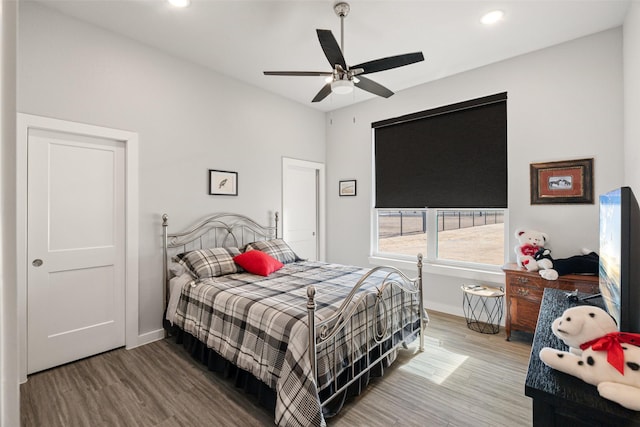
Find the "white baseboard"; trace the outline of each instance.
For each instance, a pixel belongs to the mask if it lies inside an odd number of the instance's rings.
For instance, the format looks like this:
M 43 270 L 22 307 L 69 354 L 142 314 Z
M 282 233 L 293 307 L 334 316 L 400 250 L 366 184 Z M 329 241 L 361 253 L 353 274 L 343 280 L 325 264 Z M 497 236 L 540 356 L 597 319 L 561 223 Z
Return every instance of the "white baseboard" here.
M 452 306 L 448 304 L 439 303 L 439 302 L 428 301 L 425 304 L 427 311 L 431 310 L 461 317 L 465 317 L 461 306 Z
M 152 331 L 142 334 L 138 335 L 137 344 L 134 346 L 128 346 L 127 349 L 132 349 L 136 347 L 148 344 L 155 341 L 161 340 L 165 338 L 165 329 L 160 329 Z
M 432 303 L 426 305 L 427 312 L 431 310 L 464 318 L 465 317 L 464 312 L 462 307 L 450 306 L 452 305 L 430 302 Z M 499 325 L 504 326 L 505 324 L 506 312 L 504 312 Z

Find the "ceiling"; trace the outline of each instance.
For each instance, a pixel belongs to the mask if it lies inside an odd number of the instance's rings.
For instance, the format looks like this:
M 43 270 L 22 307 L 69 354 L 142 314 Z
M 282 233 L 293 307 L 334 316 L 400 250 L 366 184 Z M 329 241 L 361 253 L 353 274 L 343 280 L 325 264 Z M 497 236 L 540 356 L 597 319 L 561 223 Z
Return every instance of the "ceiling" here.
M 38 2 L 64 13 L 162 50 L 176 56 L 321 111 L 330 111 L 376 97 L 359 89 L 348 95 L 331 94 L 321 102 L 312 104 L 311 100 L 324 84 L 323 77 L 296 77 L 264 76 L 262 71 L 332 71 L 318 42 L 315 29 L 330 29 L 340 43 L 340 21 L 333 10 L 334 0 L 271 1 L 267 0 L 192 0 L 188 8 L 178 9 L 161 0 L 38 0 Z M 639 0 L 510 0 L 506 1 L 474 0 L 392 0 L 350 0 L 351 11 L 344 21 L 344 54 L 347 64 L 355 64 L 383 57 L 418 51 L 424 52 L 425 61 L 400 68 L 367 75 L 371 79 L 389 88 L 394 92 L 583 36 L 622 25 L 629 1 Z M 499 8 L 505 12 L 504 20 L 489 28 L 479 22 L 483 13 Z

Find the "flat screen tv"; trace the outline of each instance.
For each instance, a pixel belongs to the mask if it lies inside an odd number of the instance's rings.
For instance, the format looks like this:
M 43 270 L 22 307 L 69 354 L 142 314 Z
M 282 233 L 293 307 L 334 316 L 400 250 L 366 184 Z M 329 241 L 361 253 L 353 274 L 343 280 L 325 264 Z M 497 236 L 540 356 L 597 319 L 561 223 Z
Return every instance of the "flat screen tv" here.
M 631 189 L 627 187 L 621 187 L 599 196 L 599 236 L 600 240 L 599 287 L 607 310 L 615 319 L 620 331 L 631 332 L 640 332 L 640 209 Z

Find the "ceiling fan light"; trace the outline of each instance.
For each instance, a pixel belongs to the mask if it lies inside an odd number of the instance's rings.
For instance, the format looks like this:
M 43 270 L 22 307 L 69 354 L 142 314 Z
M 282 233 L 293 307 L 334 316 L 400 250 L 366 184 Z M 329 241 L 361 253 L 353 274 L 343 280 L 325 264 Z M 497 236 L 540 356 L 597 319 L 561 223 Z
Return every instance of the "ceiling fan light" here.
M 184 8 L 189 6 L 190 4 L 190 0 L 167 0 L 172 6 L 180 8 Z
M 481 20 L 482 24 L 487 25 L 491 25 L 495 24 L 503 19 L 505 13 L 501 10 L 495 10 L 490 12 L 489 12 L 482 16 Z
M 338 94 L 347 94 L 352 92 L 353 90 L 354 85 L 353 81 L 347 80 L 337 80 L 333 82 L 332 81 L 331 86 L 332 92 Z

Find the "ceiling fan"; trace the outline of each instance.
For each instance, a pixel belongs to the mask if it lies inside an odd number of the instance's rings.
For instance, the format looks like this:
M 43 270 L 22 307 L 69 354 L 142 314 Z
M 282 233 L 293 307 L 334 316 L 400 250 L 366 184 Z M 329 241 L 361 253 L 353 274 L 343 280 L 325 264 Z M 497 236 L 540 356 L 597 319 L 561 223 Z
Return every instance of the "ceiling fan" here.
M 412 64 L 425 60 L 422 51 L 383 58 L 366 62 L 349 67 L 346 63 L 343 55 L 344 49 L 344 19 L 348 14 L 350 10 L 349 4 L 345 2 L 339 2 L 334 5 L 334 12 L 339 16 L 341 23 L 341 41 L 340 46 L 330 30 L 317 29 L 318 39 L 326 57 L 333 68 L 332 72 L 314 71 L 264 71 L 264 75 L 289 76 L 327 76 L 327 82 L 313 98 L 312 102 L 320 102 L 331 93 L 348 93 L 352 91 L 354 86 L 379 96 L 387 98 L 394 94 L 391 90 L 363 76 L 363 75 L 378 72 Z

